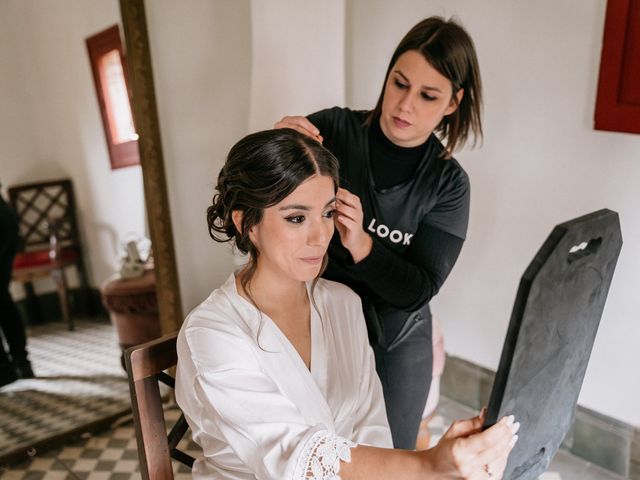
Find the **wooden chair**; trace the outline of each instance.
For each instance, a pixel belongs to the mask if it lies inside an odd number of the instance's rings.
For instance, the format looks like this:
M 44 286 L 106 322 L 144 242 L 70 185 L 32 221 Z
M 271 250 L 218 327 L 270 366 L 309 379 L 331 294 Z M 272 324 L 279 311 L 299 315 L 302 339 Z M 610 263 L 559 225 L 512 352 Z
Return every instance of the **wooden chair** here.
M 125 362 L 128 375 L 141 474 L 143 480 L 173 480 L 172 458 L 192 468 L 194 458 L 176 448 L 188 428 L 188 424 L 182 414 L 167 436 L 167 429 L 158 381 L 174 389 L 175 385 L 174 378 L 164 372 L 177 364 L 176 340 L 177 332 L 128 349 L 125 353 Z
M 49 275 L 55 282 L 60 302 L 62 316 L 70 331 L 74 329 L 74 323 L 70 312 L 68 292 L 65 269 L 71 266 L 76 266 L 86 307 L 88 291 L 81 244 L 78 232 L 72 184 L 69 179 L 58 180 L 12 186 L 8 188 L 10 202 L 18 217 L 21 242 L 21 250 L 17 255 L 13 264 L 12 279 L 24 284 L 27 298 L 31 305 L 37 305 L 32 281 Z

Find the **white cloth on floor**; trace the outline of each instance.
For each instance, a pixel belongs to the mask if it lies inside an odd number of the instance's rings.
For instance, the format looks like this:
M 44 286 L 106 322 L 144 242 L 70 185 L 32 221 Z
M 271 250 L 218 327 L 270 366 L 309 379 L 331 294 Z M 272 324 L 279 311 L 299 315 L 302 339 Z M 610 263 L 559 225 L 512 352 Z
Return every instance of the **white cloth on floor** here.
M 178 362 L 176 382 L 176 398 L 192 430 L 194 440 L 203 448 L 204 457 L 195 461 L 193 478 L 242 479 L 327 479 L 338 473 L 340 459 L 348 461 L 351 442 L 390 448 L 392 444 L 380 382 L 376 374 L 373 353 L 369 345 L 359 297 L 344 285 L 320 279 L 311 293 L 311 281 L 307 285 L 311 304 L 311 367 L 309 371 L 295 348 L 271 319 L 238 294 L 233 274 L 222 287 L 216 290 L 187 317 L 178 338 Z

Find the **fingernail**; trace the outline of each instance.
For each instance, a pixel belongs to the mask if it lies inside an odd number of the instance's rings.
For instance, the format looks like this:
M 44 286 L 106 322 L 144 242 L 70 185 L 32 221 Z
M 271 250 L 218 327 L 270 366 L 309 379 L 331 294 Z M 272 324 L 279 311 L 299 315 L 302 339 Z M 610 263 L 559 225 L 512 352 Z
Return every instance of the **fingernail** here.
M 520 422 L 515 422 L 511 427 L 512 432 L 515 434 L 519 429 L 521 425 Z
M 485 416 L 487 412 L 487 407 L 485 406 L 483 407 L 482 408 L 480 412 L 480 416 Z
M 506 417 L 506 423 L 509 427 L 510 426 L 514 423 L 515 418 L 514 415 L 508 415 L 510 416 Z
M 511 440 L 509 446 L 512 447 L 515 445 L 519 438 L 519 436 L 518 435 L 514 435 Z

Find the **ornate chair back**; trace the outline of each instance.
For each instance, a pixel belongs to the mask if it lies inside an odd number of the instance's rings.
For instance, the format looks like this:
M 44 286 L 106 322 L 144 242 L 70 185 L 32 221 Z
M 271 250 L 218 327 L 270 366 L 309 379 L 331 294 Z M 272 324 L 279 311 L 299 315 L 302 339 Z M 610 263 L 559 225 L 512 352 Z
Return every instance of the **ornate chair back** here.
M 72 183 L 70 178 L 50 181 L 16 185 L 8 188 L 10 202 L 18 217 L 21 242 L 21 250 L 14 261 L 12 279 L 24 283 L 26 292 L 31 304 L 37 304 L 31 281 L 44 276 L 51 276 L 55 281 L 60 301 L 62 316 L 72 331 L 75 327 L 70 313 L 69 300 L 65 269 L 73 264 L 77 269 L 86 309 L 88 290 L 80 238 L 78 231 Z

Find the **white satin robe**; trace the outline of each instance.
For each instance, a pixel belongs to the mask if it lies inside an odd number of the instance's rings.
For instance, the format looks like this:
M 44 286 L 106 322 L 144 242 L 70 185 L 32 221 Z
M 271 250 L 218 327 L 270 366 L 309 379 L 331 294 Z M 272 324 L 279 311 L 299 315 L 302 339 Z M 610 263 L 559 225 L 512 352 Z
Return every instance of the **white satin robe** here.
M 176 398 L 192 430 L 194 440 L 203 448 L 204 458 L 197 459 L 193 469 L 193 479 L 331 479 L 338 472 L 340 459 L 348 461 L 350 442 L 391 448 L 392 444 L 380 382 L 376 374 L 373 353 L 369 345 L 359 297 L 346 286 L 322 279 L 318 281 L 313 292 L 316 308 L 311 307 L 311 366 L 310 371 L 293 346 L 272 320 L 239 295 L 233 273 L 222 287 L 216 290 L 187 317 L 178 337 L 178 362 L 176 382 Z

